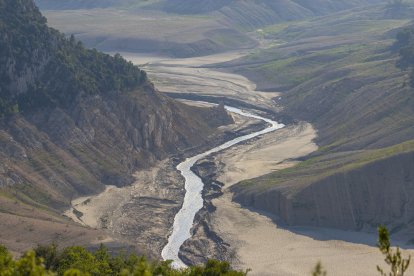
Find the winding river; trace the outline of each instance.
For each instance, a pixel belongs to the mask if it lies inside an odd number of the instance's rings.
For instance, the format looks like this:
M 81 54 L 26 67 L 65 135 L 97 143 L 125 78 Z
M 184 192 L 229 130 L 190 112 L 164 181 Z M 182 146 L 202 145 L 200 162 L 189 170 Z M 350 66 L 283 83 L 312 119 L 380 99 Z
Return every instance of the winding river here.
M 173 267 L 186 267 L 178 255 L 181 246 L 185 241 L 191 237 L 191 230 L 196 213 L 203 207 L 203 203 L 202 192 L 204 184 L 200 178 L 190 170 L 197 161 L 213 153 L 215 153 L 228 148 L 241 142 L 254 138 L 263 134 L 269 133 L 284 127 L 284 125 L 277 122 L 242 110 L 234 107 L 226 106 L 225 107 L 227 111 L 244 116 L 261 120 L 268 123 L 268 127 L 260 131 L 256 132 L 236 138 L 198 155 L 188 158 L 177 166 L 177 168 L 185 179 L 185 188 L 186 192 L 182 208 L 178 212 L 175 217 L 172 234 L 170 236 L 167 244 L 162 251 L 162 258 L 165 260 L 173 260 Z

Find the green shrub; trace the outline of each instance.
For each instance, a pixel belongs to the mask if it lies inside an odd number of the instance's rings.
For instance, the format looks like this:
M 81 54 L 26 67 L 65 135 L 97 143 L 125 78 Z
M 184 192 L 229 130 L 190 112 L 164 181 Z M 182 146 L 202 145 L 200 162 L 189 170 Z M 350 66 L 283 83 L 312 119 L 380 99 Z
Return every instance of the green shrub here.
M 21 258 L 14 260 L 11 255 L 5 247 L 0 246 L 0 276 L 16 276 L 20 275 L 41 276 L 57 275 L 68 276 L 104 276 L 108 275 L 131 276 L 150 276 L 154 275 L 173 276 L 244 276 L 248 272 L 236 271 L 231 268 L 229 263 L 212 260 L 208 261 L 206 265 L 202 266 L 195 266 L 184 269 L 177 269 L 173 268 L 170 261 L 149 261 L 144 257 L 133 254 L 126 255 L 121 253 L 117 256 L 112 256 L 102 244 L 99 249 L 94 252 L 88 251 L 84 247 L 76 246 L 66 248 L 58 252 L 56 244 L 47 246 L 39 246 L 35 249 L 27 252 Z
M 408 259 L 404 259 L 398 246 L 395 250 L 391 248 L 390 238 L 388 230 L 384 226 L 380 226 L 378 230 L 379 239 L 378 242 L 378 246 L 381 252 L 385 257 L 384 262 L 390 266 L 390 273 L 385 273 L 383 269 L 379 266 L 377 266 L 377 269 L 382 276 L 403 276 L 407 270 L 409 266 L 411 259 L 410 255 Z

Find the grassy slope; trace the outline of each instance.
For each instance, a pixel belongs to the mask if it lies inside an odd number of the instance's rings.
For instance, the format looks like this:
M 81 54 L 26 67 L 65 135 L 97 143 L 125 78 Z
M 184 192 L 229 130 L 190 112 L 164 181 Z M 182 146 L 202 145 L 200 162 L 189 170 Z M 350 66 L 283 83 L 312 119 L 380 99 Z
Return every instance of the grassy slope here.
M 390 51 L 396 29 L 410 23 L 408 19 L 381 19 L 381 8 L 374 8 L 368 11 L 344 13 L 303 23 L 297 23 L 290 26 L 280 26 L 268 27 L 266 35 L 285 42 L 279 46 L 255 53 L 246 58 L 227 65 L 234 66 L 232 70 L 247 76 L 255 81 L 261 89 L 284 92 L 281 101 L 286 107 L 286 112 L 293 114 L 297 118 L 309 121 L 315 124 L 320 132 L 318 141 L 320 145 L 338 150 L 349 150 L 387 146 L 413 138 L 414 134 L 410 128 L 414 119 L 412 110 L 414 95 L 406 83 L 407 75 L 394 66 L 398 55 Z
M 259 88 L 284 92 L 281 101 L 286 108 L 285 112 L 289 113 L 297 118 L 312 122 L 317 128 L 319 132 L 318 142 L 320 149 L 305 161 L 294 167 L 241 183 L 235 188 L 236 192 L 247 194 L 262 193 L 267 190 L 276 188 L 291 196 L 312 184 L 336 174 L 360 169 L 379 160 L 390 159 L 405 152 L 414 152 L 414 91 L 406 84 L 408 76 L 395 67 L 397 55 L 390 50 L 397 29 L 410 23 L 408 18 L 390 18 L 382 7 L 375 7 L 368 10 L 345 12 L 304 22 L 271 26 L 263 30 L 266 37 L 276 39 L 281 45 L 253 54 L 247 58 L 225 65 L 249 77 L 259 84 Z

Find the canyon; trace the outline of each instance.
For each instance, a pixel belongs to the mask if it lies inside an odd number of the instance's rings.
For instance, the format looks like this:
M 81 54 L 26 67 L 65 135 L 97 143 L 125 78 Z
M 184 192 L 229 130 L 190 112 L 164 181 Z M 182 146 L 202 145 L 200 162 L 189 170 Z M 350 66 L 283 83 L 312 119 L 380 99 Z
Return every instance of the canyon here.
M 321 260 L 330 274 L 376 275 L 375 266 L 383 260 L 376 246 L 376 228 L 383 223 L 390 229 L 394 244 L 401 246 L 404 254 L 412 254 L 414 167 L 413 98 L 409 72 L 396 66 L 400 57 L 395 47 L 396 33 L 412 25 L 411 3 L 403 10 L 392 4 L 379 1 L 322 1 L 320 10 L 308 1 L 286 1 L 279 5 L 269 1 L 222 1 L 206 0 L 191 6 L 187 0 L 161 1 L 70 1 L 66 3 L 37 0 L 52 26 L 67 32 L 66 36 L 49 27 L 32 0 L 16 3 L 6 0 L 6 9 L 2 9 L 2 17 L 9 16 L 11 20 L 0 23 L 2 48 L 0 99 L 0 215 L 2 219 L 0 241 L 17 254 L 39 243 L 59 242 L 62 246 L 84 244 L 93 248 L 104 242 L 113 253 L 124 249 L 141 253 L 153 259 L 171 258 L 162 251 L 181 229 L 173 218 L 189 209 L 185 199 L 192 184 L 197 183 L 198 206 L 195 215 L 186 216 L 186 237 L 175 247 L 173 259 L 182 266 L 203 263 L 212 258 L 229 262 L 238 269 L 252 268 L 251 275 L 305 275 Z M 282 123 L 286 127 L 267 133 L 263 118 Z M 219 146 L 246 136 L 252 138 L 224 149 Z M 183 164 L 188 165 L 184 177 L 180 172 Z M 20 225 L 14 234 L 10 229 Z M 257 114 L 248 118 L 243 113 Z

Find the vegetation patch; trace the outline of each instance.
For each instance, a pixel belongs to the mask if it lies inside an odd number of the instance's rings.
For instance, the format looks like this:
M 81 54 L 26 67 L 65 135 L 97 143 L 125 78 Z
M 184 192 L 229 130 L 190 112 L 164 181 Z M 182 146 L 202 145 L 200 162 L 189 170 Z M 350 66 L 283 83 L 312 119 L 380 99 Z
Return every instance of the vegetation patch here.
M 25 112 L 47 107 L 69 107 L 78 98 L 103 93 L 116 93 L 131 90 L 136 88 L 146 81 L 146 75 L 131 63 L 126 61 L 119 55 L 112 56 L 101 53 L 94 49 L 90 50 L 85 48 L 82 43 L 75 40 L 73 36 L 67 37 L 46 25 L 46 20 L 34 5 L 32 1 L 26 0 L 17 1 L 11 0 L 2 0 L 0 12 L 0 42 L 2 46 L 0 50 L 0 76 L 2 80 L 0 84 L 0 116 L 20 112 Z M 20 83 L 19 88 L 14 86 L 15 82 Z
M 113 275 L 132 276 L 149 276 L 153 275 L 174 276 L 213 276 L 217 275 L 230 276 L 242 276 L 247 274 L 247 271 L 238 271 L 231 268 L 229 263 L 212 260 L 208 261 L 205 265 L 198 266 L 194 266 L 184 269 L 177 269 L 172 267 L 171 261 L 160 262 L 147 260 L 146 258 L 135 254 L 126 254 L 122 253 L 116 256 L 111 255 L 106 247 L 102 246 L 94 252 L 89 251 L 83 247 L 75 246 L 64 249 L 60 251 L 55 244 L 47 246 L 39 246 L 33 250 L 28 251 L 21 257 L 15 260 L 5 247 L 0 246 L 0 275 L 26 275 L 47 276 L 51 275 L 78 276 L 86 276 L 90 275 L 101 276 Z

